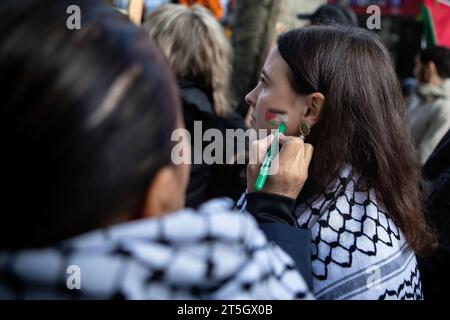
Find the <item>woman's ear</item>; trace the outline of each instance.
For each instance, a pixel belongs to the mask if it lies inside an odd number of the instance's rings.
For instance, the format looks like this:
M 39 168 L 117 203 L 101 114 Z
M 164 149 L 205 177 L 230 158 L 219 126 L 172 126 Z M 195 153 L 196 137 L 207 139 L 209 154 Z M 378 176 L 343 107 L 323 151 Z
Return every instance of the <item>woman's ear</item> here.
M 179 179 L 183 179 L 180 175 L 179 168 L 172 166 L 164 166 L 158 171 L 148 187 L 142 210 L 142 218 L 152 218 L 159 217 L 167 213 L 175 211 L 184 207 L 185 203 L 185 193 L 184 182 Z
M 309 95 L 308 94 L 307 103 L 307 107 L 305 108 L 305 112 L 303 116 L 303 121 L 307 122 L 312 128 L 319 120 L 320 114 L 324 104 L 325 100 L 325 98 L 323 94 L 318 92 L 316 92 Z

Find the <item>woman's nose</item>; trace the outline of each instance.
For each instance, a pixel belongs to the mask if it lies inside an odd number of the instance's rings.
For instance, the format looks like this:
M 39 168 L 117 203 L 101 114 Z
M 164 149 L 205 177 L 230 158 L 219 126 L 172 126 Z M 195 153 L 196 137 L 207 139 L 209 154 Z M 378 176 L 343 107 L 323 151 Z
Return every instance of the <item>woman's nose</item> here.
M 248 93 L 245 97 L 245 100 L 248 105 L 254 107 L 256 104 L 255 91 L 255 89 L 254 89 Z

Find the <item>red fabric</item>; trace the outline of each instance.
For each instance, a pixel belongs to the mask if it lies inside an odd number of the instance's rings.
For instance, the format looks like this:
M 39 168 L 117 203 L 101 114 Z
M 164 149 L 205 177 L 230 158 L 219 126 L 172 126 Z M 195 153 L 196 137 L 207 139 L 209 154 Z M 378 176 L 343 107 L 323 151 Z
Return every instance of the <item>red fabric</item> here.
M 450 47 L 450 0 L 425 0 L 424 3 L 428 10 L 431 16 L 433 22 L 433 26 L 437 44 L 440 46 Z

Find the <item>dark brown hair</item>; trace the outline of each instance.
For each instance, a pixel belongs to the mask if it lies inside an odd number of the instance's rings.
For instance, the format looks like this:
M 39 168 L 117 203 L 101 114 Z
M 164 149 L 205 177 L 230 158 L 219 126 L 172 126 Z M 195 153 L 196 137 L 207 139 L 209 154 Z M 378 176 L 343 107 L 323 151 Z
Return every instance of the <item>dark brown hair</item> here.
M 94 229 L 120 218 L 125 213 L 138 218 L 141 204 L 149 185 L 157 171 L 163 166 L 171 164 L 170 155 L 172 144 L 170 137 L 180 113 L 178 95 L 175 82 L 162 54 L 146 35 L 125 17 L 99 0 L 80 0 L 76 2 L 82 11 L 81 30 L 69 30 L 66 26 L 66 9 L 73 0 L 23 0 L 19 6 L 16 1 L 3 1 L 0 5 L 0 72 L 1 76 L 0 137 L 3 155 L 0 160 L 0 169 L 3 183 L 7 186 L 2 193 L 2 221 L 0 225 L 0 248 L 16 248 L 44 246 Z
M 354 171 L 360 175 L 365 184 L 375 189 L 378 201 L 382 203 L 391 217 L 402 231 L 411 248 L 419 255 L 427 253 L 435 244 L 435 237 L 429 228 L 424 215 L 420 176 L 418 172 L 410 136 L 406 123 L 404 106 L 400 86 L 389 54 L 382 42 L 375 34 L 360 28 L 325 26 L 313 26 L 305 28 L 292 30 L 280 36 L 278 42 L 279 52 L 292 71 L 290 75 L 292 86 L 300 94 L 308 94 L 320 91 L 326 98 L 319 120 L 307 140 L 316 147 L 310 169 L 309 193 L 325 192 L 328 185 L 338 178 L 340 172 L 346 164 L 351 164 Z

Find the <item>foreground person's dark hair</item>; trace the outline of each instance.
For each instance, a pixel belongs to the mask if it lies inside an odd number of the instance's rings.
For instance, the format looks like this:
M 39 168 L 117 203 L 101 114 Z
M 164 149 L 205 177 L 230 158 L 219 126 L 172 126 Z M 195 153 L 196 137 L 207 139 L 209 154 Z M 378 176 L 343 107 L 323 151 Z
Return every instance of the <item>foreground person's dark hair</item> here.
M 143 33 L 119 13 L 95 0 L 77 1 L 82 13 L 82 30 L 67 30 L 66 25 L 66 9 L 73 1 L 54 0 L 45 1 L 5 1 L 0 6 L 0 58 L 1 92 L 0 96 L 1 142 L 2 211 L 0 227 L 0 248 L 12 248 L 41 246 L 85 232 L 120 218 L 115 215 L 126 213 L 137 216 L 148 186 L 158 169 L 170 163 L 170 134 L 176 125 L 178 101 L 174 81 L 162 55 Z
M 307 141 L 313 144 L 315 148 L 306 189 L 306 196 L 325 191 L 328 185 L 338 178 L 340 170 L 347 164 L 351 164 L 356 173 L 360 174 L 364 185 L 375 189 L 378 200 L 386 207 L 387 211 L 404 234 L 408 243 L 415 252 L 420 255 L 427 253 L 435 246 L 435 237 L 428 227 L 424 214 L 420 177 L 417 168 L 411 141 L 405 118 L 405 113 L 400 86 L 387 50 L 378 37 L 373 33 L 357 28 L 322 26 L 315 26 L 291 31 L 280 36 L 278 42 L 279 52 L 292 71 L 290 75 L 293 88 L 301 95 L 320 91 L 325 97 L 325 101 L 318 124 L 313 128 Z

